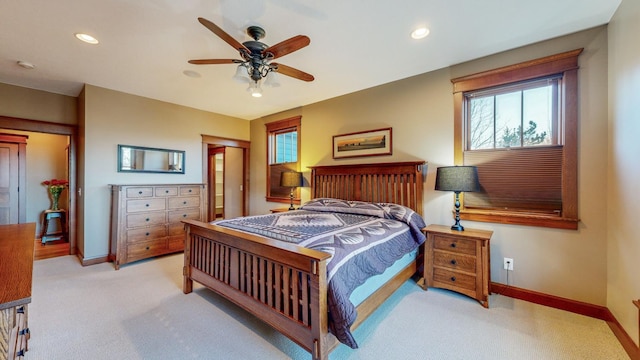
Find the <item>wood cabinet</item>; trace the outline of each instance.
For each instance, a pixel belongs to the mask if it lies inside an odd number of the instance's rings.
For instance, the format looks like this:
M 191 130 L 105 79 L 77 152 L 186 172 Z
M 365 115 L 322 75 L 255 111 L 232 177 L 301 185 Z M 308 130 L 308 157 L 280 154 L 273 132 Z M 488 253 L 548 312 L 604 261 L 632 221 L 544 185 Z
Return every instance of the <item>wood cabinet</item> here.
M 28 325 L 28 305 L 31 301 L 32 281 L 34 254 L 35 232 L 36 227 L 35 223 L 21 223 L 23 224 L 0 225 L 0 280 L 0 330 L 0 360 L 22 358 L 27 350 L 27 342 L 30 336 Z
M 425 248 L 424 265 L 425 290 L 429 287 L 438 287 L 458 292 L 476 299 L 485 307 L 489 306 L 488 298 L 490 293 L 490 241 L 493 231 L 471 229 L 467 228 L 463 231 L 453 231 L 449 226 L 431 225 L 423 229 L 427 237 Z
M 184 247 L 184 227 L 181 221 L 187 219 L 206 221 L 205 216 L 206 202 L 204 184 L 165 184 L 161 185 L 110 185 L 112 198 L 110 249 L 109 259 L 114 262 L 116 270 L 122 265 L 135 261 L 155 256 L 176 252 L 183 251 Z

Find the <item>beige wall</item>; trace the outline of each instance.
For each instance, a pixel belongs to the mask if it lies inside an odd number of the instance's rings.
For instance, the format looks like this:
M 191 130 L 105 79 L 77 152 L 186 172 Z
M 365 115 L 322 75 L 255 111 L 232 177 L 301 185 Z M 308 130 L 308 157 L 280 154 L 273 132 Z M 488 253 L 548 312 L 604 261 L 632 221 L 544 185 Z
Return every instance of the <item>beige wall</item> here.
M 0 83 L 0 115 L 12 117 L 51 122 L 69 125 L 73 125 L 77 124 L 77 100 L 75 97 L 67 96 L 21 87 Z
M 509 284 L 536 291 L 599 305 L 606 305 L 606 217 L 602 215 L 606 200 L 606 173 L 601 170 L 606 168 L 607 130 L 606 114 L 607 110 L 607 37 L 606 26 L 594 29 L 402 80 L 255 120 L 251 122 L 252 155 L 251 206 L 253 214 L 266 213 L 268 209 L 282 205 L 265 202 L 266 137 L 264 123 L 302 114 L 302 167 L 319 164 L 366 162 L 382 162 L 421 159 L 428 161 L 424 210 L 426 223 L 453 224 L 451 214 L 453 197 L 450 193 L 433 191 L 437 166 L 453 165 L 453 106 L 451 78 L 583 47 L 585 51 L 580 57 L 580 110 L 579 209 L 581 220 L 579 230 L 575 231 L 463 221 L 465 226 L 494 230 L 491 247 L 492 258 L 491 273 L 493 281 L 506 283 L 506 275 L 502 267 L 502 257 L 514 258 L 515 271 L 510 274 Z M 393 156 L 387 156 L 334 161 L 331 154 L 332 135 L 384 127 L 393 127 Z M 303 193 L 303 200 L 308 199 L 308 190 Z
M 84 222 L 84 238 L 78 241 L 83 243 L 82 253 L 85 260 L 102 257 L 108 254 L 109 215 L 110 203 L 108 184 L 132 184 L 199 183 L 203 182 L 202 134 L 245 140 L 249 140 L 249 125 L 248 121 L 127 94 L 90 85 L 86 85 L 84 89 L 80 123 L 81 149 L 84 155 L 79 166 L 79 172 L 83 174 L 82 182 L 78 182 L 83 194 L 80 200 Z M 186 150 L 185 174 L 138 174 L 117 172 L 117 144 L 135 145 L 148 147 Z
M 640 153 L 640 111 L 638 107 L 638 95 L 640 91 L 640 47 L 637 37 L 640 32 L 640 2 L 633 0 L 623 0 L 608 28 L 609 40 L 609 108 L 608 184 L 607 199 L 608 229 L 607 234 L 608 244 L 607 261 L 608 267 L 607 306 L 636 343 L 640 344 L 638 324 L 638 309 L 632 305 L 631 300 L 640 298 L 640 236 L 635 228 L 640 206 L 638 194 L 640 190 L 640 167 L 637 160 Z

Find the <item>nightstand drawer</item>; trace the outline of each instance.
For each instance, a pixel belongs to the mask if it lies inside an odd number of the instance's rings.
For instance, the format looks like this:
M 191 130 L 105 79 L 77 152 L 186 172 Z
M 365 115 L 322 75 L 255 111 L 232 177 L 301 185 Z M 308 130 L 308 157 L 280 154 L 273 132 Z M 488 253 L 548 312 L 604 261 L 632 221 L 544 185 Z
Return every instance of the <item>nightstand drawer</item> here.
M 476 277 L 474 276 L 461 273 L 453 271 L 443 269 L 435 268 L 433 274 L 434 278 L 434 282 L 442 287 L 449 288 L 453 287 L 463 289 L 475 291 L 476 289 Z
M 476 246 L 477 242 L 474 240 L 439 235 L 435 234 L 434 237 L 434 249 L 444 250 L 466 254 L 471 255 L 476 255 Z
M 466 271 L 472 273 L 476 273 L 476 257 L 453 253 L 434 250 L 434 258 L 433 260 L 434 266 L 440 267 L 444 267 L 456 270 Z

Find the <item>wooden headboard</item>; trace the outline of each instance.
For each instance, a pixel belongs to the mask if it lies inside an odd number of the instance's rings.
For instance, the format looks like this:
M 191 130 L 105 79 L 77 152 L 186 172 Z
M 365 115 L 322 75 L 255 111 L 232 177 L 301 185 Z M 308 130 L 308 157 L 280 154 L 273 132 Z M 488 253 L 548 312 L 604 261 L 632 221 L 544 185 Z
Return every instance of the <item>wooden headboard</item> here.
M 381 163 L 346 165 L 316 166 L 311 167 L 311 198 L 317 198 L 326 197 L 357 201 L 380 202 L 394 203 L 406 206 L 417 212 L 418 214 L 423 215 L 423 171 L 424 161 L 409 162 Z

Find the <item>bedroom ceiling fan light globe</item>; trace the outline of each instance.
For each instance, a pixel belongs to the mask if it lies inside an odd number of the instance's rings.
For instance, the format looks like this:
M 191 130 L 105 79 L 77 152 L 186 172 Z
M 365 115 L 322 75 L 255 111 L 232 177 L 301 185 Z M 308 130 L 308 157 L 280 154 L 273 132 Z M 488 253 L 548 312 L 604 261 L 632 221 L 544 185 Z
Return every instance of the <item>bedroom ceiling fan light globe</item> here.
M 262 84 L 266 87 L 280 87 L 279 76 L 276 72 L 272 71 L 269 71 L 264 80 L 264 84 Z
M 247 89 L 247 91 L 251 93 L 251 96 L 257 98 L 262 97 L 262 90 L 259 83 L 255 81 L 253 81 Z
M 242 64 L 241 64 L 237 66 L 236 72 L 232 78 L 235 81 L 239 83 L 245 83 L 245 84 L 250 82 L 250 79 L 248 75 L 247 70 Z
M 430 30 L 426 27 L 419 27 L 412 31 L 411 36 L 412 38 L 417 40 L 422 39 L 428 36 L 430 32 Z

